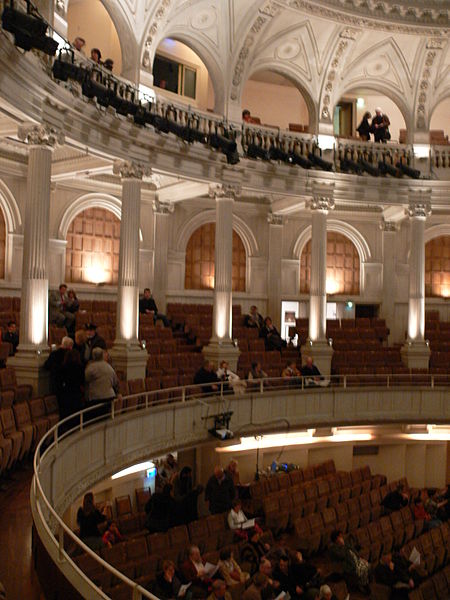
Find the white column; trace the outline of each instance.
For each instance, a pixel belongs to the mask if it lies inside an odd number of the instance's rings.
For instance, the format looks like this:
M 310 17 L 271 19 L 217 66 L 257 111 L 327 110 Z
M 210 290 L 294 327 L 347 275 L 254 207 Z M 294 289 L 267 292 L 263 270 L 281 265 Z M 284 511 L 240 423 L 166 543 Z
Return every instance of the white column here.
M 391 337 L 394 330 L 395 318 L 396 277 L 396 238 L 398 230 L 396 223 L 389 221 L 382 220 L 380 227 L 382 231 L 383 239 L 383 293 L 381 314 L 385 319 L 387 327 L 391 330 Z
M 234 200 L 239 191 L 236 187 L 228 185 L 213 186 L 210 191 L 210 196 L 214 197 L 216 202 L 215 256 L 214 296 L 213 317 L 213 330 L 210 344 L 203 350 L 205 357 L 215 361 L 226 360 L 230 363 L 230 368 L 235 369 L 239 353 L 238 349 L 234 346 L 232 338 L 232 247 L 233 225 L 233 210 Z
M 19 127 L 18 137 L 29 145 L 27 184 L 27 193 L 25 209 L 23 251 L 21 307 L 19 345 L 17 355 L 8 362 L 15 367 L 18 382 L 31 384 L 37 393 L 45 392 L 48 384 L 48 378 L 41 368 L 48 352 L 48 275 L 47 271 L 50 210 L 50 195 L 52 152 L 57 143 L 62 143 L 64 139 L 47 125 L 26 124 Z
M 174 205 L 167 203 L 163 203 L 156 200 L 153 202 L 154 224 L 154 254 L 153 277 L 152 293 L 159 311 L 164 314 L 166 311 L 168 280 L 168 259 L 169 237 L 170 216 L 174 211 Z
M 311 259 L 310 296 L 309 313 L 309 338 L 306 345 L 302 349 L 302 355 L 303 359 L 312 353 L 315 362 L 322 374 L 329 376 L 331 369 L 332 348 L 328 344 L 326 336 L 326 271 L 327 249 L 327 216 L 329 211 L 334 209 L 334 201 L 333 197 L 334 189 L 333 184 L 314 184 L 313 189 L 313 197 L 310 203 L 312 218 Z
M 425 233 L 426 218 L 431 212 L 431 206 L 429 200 L 431 190 L 420 191 L 410 190 L 410 200 L 407 212 L 410 222 L 410 249 L 409 272 L 409 296 L 407 341 L 402 350 L 403 357 L 409 368 L 427 368 L 429 359 L 430 351 L 424 340 L 425 318 Z
M 114 167 L 114 172 L 122 177 L 122 205 L 120 235 L 120 242 L 116 336 L 111 355 L 115 369 L 125 371 L 128 380 L 145 376 L 147 352 L 141 348 L 138 338 L 139 262 L 139 238 L 140 218 L 141 186 L 144 170 L 142 166 L 128 162 L 115 162 Z
M 280 279 L 281 275 L 283 246 L 282 242 L 283 236 L 283 217 L 280 215 L 269 213 L 267 220 L 269 225 L 269 237 L 268 290 L 268 297 L 267 314 L 270 315 L 276 327 L 281 331 L 281 284 Z

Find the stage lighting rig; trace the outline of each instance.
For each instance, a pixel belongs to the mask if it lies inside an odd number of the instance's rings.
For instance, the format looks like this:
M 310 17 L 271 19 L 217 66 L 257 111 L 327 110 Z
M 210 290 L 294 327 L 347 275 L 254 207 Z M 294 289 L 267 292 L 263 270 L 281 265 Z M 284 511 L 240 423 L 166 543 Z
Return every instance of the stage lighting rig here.
M 221 151 L 226 156 L 228 164 L 234 165 L 238 163 L 240 159 L 237 150 L 237 145 L 235 140 L 228 137 L 230 135 L 228 131 L 224 129 L 224 134 L 222 135 L 216 132 L 209 135 L 209 145 L 213 148 Z
M 383 175 L 390 175 L 393 177 L 397 178 L 401 178 L 402 177 L 402 173 L 400 170 L 388 163 L 382 162 L 384 161 L 379 161 L 378 166 L 379 171 Z
M 398 161 L 395 166 L 404 174 L 411 178 L 415 179 L 419 179 L 421 175 L 420 171 L 416 169 L 413 169 L 404 164 L 400 161 Z
M 348 158 L 346 158 L 340 161 L 340 168 L 342 172 L 346 172 L 347 174 L 350 170 L 351 171 L 358 175 L 362 175 L 362 170 L 360 165 L 354 161 Z
M 2 28 L 14 35 L 15 45 L 28 52 L 33 48 L 37 49 L 51 56 L 55 56 L 58 46 L 58 42 L 51 37 L 46 35 L 48 24 L 40 15 L 32 13 L 32 8 L 31 3 L 27 0 L 27 12 L 25 13 L 15 9 L 13 0 L 11 0 L 9 6 L 5 6 L 2 15 Z
M 373 166 L 372 164 L 365 160 L 361 158 L 358 162 L 362 170 L 366 172 L 372 176 L 377 177 L 381 174 L 378 168 Z
M 292 151 L 288 155 L 288 163 L 293 164 L 305 169 L 309 169 L 313 166 L 311 161 L 306 158 L 303 156 Z
M 59 50 L 58 59 L 54 61 L 52 69 L 53 75 L 55 79 L 66 82 L 70 79 L 82 83 L 86 77 L 87 71 L 74 63 L 74 52 L 70 47 Z
M 308 158 L 312 163 L 315 167 L 316 166 L 325 171 L 332 171 L 333 167 L 333 164 L 329 162 L 324 160 L 320 157 L 315 155 L 315 154 L 311 152 L 309 153 L 308 154 Z

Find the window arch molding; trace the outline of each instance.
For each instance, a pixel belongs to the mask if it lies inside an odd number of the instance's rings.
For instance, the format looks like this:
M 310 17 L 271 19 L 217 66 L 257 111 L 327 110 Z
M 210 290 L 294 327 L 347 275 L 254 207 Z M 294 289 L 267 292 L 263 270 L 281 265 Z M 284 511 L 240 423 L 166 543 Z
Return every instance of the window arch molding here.
M 7 230 L 7 233 L 20 233 L 22 229 L 22 219 L 20 211 L 14 196 L 6 184 L 0 179 L 0 203 L 3 213 Z
M 121 201 L 117 198 L 108 194 L 90 193 L 81 196 L 74 201 L 65 211 L 61 219 L 58 231 L 58 238 L 61 239 L 66 240 L 70 225 L 76 216 L 85 210 L 93 208 L 102 208 L 112 212 L 121 221 Z
M 177 241 L 177 252 L 186 252 L 188 242 L 192 235 L 198 228 L 207 223 L 216 222 L 216 213 L 215 209 L 210 209 L 197 214 L 187 221 L 178 232 Z M 239 217 L 233 214 L 233 229 L 239 236 L 243 242 L 247 257 L 247 259 L 258 255 L 259 249 L 255 236 L 247 224 Z
M 425 230 L 424 239 L 425 244 L 434 239 L 438 237 L 446 236 L 450 236 L 450 224 L 440 224 L 432 226 Z

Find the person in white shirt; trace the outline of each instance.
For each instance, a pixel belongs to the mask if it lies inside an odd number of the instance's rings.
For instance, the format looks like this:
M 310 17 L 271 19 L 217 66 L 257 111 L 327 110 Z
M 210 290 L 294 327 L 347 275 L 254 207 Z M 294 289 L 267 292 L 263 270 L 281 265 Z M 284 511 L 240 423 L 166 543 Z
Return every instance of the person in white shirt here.
M 242 504 L 239 499 L 235 499 L 232 503 L 232 507 L 228 515 L 228 524 L 231 530 L 241 529 L 243 523 L 244 523 L 248 520 L 242 509 Z
M 235 394 L 244 394 L 246 387 L 246 383 L 240 379 L 240 377 L 229 369 L 229 365 L 227 361 L 222 360 L 216 373 L 216 374 L 220 381 L 228 382 L 230 386 Z M 228 389 L 224 386 L 224 392 Z

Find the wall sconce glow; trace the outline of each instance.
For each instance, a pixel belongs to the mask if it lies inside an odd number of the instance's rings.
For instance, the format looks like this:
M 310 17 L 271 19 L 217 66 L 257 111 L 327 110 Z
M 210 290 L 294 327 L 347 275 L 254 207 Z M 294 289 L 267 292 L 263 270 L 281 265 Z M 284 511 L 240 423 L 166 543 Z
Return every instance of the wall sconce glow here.
M 336 433 L 327 439 L 332 442 L 357 442 L 370 441 L 373 439 L 373 435 L 369 433 L 357 433 L 353 434 L 349 433 L 350 434 L 342 433 Z
M 318 134 L 318 143 L 319 147 L 323 150 L 331 150 L 334 148 L 335 140 L 334 136 L 322 134 Z
M 143 471 L 147 471 L 156 467 L 152 461 L 145 461 L 147 462 L 140 463 L 133 465 L 114 474 L 114 475 L 110 478 L 114 480 L 125 476 Z
M 444 298 L 446 298 L 450 297 L 450 286 L 442 286 L 441 291 L 441 296 Z
M 421 158 L 428 158 L 430 153 L 430 145 L 426 144 L 414 144 L 413 148 L 415 156 L 420 159 Z
M 357 108 L 364 108 L 365 104 L 365 102 L 364 98 L 360 97 L 358 97 L 356 103 Z
M 106 272 L 100 264 L 96 264 L 92 266 L 85 269 L 85 280 L 91 283 L 98 284 L 106 282 L 107 276 Z
M 347 301 L 345 306 L 346 310 L 352 310 L 354 305 L 352 301 L 348 300 L 350 301 Z

